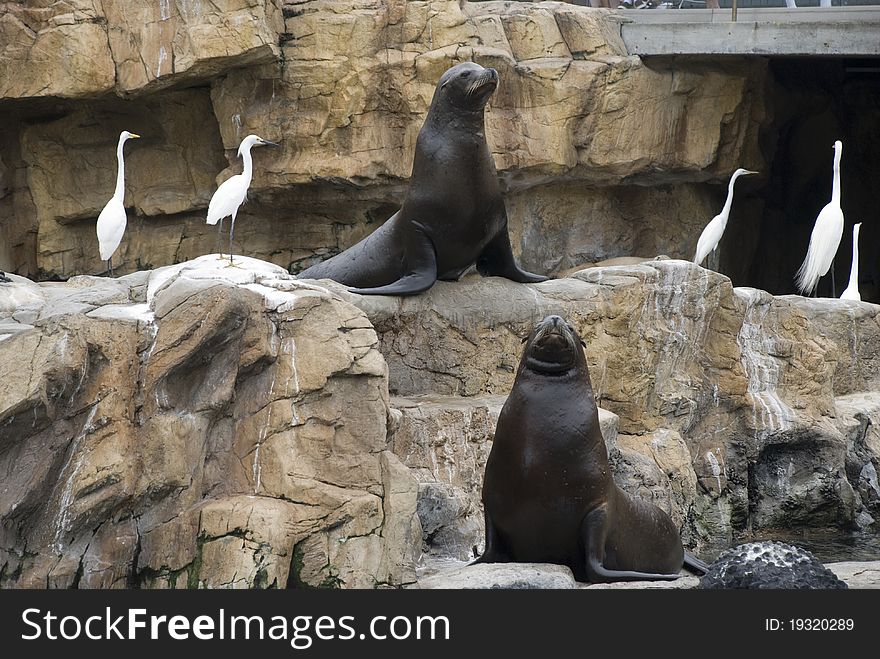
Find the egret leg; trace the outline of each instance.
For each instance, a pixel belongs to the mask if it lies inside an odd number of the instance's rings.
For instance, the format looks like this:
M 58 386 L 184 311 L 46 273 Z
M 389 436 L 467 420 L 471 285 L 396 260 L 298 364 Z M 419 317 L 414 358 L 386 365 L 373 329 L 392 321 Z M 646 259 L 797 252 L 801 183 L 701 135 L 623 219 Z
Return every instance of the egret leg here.
M 111 258 L 109 258 L 107 262 L 108 264 L 108 269 L 110 277 L 113 277 L 112 260 L 112 255 Z
M 716 272 L 719 272 L 719 260 L 720 262 L 719 252 L 717 246 L 710 254 L 708 261 L 709 270 L 710 269 Z
M 235 219 L 234 215 L 231 220 L 229 239 L 229 248 L 230 266 L 233 262 L 232 249 L 233 236 Z
M 217 240 L 217 251 L 218 255 L 222 258 L 222 227 L 223 219 L 221 218 L 218 223 Z
M 832 297 L 836 298 L 837 297 L 836 292 L 835 273 L 834 272 L 835 268 L 835 264 L 833 259 L 831 269 L 832 291 Z

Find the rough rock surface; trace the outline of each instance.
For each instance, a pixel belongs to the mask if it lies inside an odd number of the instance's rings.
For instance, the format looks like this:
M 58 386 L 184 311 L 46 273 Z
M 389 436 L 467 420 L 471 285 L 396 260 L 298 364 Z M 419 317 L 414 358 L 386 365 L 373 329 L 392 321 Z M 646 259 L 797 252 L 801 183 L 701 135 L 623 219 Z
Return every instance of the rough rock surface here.
M 419 537 L 415 479 L 388 448 L 386 428 L 388 413 L 387 372 L 373 329 L 360 311 L 323 290 L 295 281 L 278 266 L 241 257 L 234 268 L 212 255 L 188 263 L 111 280 L 79 276 L 64 284 L 34 284 L 19 279 L 0 291 L 0 587 L 264 587 L 309 586 L 366 587 L 412 582 Z
M 824 299 L 804 304 L 799 297 L 774 297 L 753 289 L 732 288 L 728 278 L 680 260 L 659 260 L 635 265 L 592 268 L 562 279 L 524 287 L 498 278 L 469 277 L 455 284 L 440 282 L 424 295 L 406 299 L 356 296 L 331 283 L 322 282 L 365 311 L 376 329 L 390 370 L 392 394 L 410 396 L 443 394 L 469 397 L 505 394 L 512 384 L 523 337 L 545 315 L 556 312 L 572 321 L 585 341 L 592 382 L 599 404 L 619 416 L 619 439 L 609 449 L 623 488 L 650 497 L 680 522 L 686 543 L 695 549 L 725 549 L 738 531 L 787 527 L 851 528 L 871 526 L 876 505 L 871 475 L 879 467 L 875 436 L 862 419 L 878 410 L 873 393 L 837 395 L 857 387 L 873 388 L 870 344 L 853 349 L 850 334 L 828 328 L 851 326 L 866 336 L 875 328 L 880 306 Z M 863 360 L 858 378 L 840 376 L 854 359 Z M 825 316 L 848 319 L 834 325 Z
M 192 263 L 112 279 L 89 277 L 37 284 L 11 274 L 12 284 L 0 284 L 0 475 L 0 577 L 4 585 L 229 586 L 310 585 L 367 586 L 413 582 L 420 551 L 429 559 L 471 559 L 482 546 L 481 481 L 498 413 L 513 380 L 524 334 L 548 312 L 567 316 L 587 342 L 587 354 L 615 479 L 629 494 L 649 499 L 673 515 L 686 545 L 698 555 L 724 550 L 737 534 L 750 530 L 875 528 L 879 502 L 880 408 L 868 344 L 854 348 L 847 327 L 869 337 L 880 307 L 832 300 L 805 302 L 731 287 L 728 279 L 683 261 L 667 260 L 583 270 L 568 278 L 527 286 L 492 278 L 443 283 L 417 298 L 358 297 L 331 283 L 295 280 L 278 266 L 239 257 L 235 268 L 210 255 Z M 845 363 L 861 358 L 857 373 Z
M 836 574 L 805 549 L 779 542 L 763 541 L 736 546 L 722 553 L 700 580 L 700 589 L 847 589 L 847 584 L 839 579 Z
M 31 99 L 44 97 L 71 98 L 97 95 L 112 91 L 121 94 L 147 91 L 168 84 L 201 79 L 222 73 L 232 68 L 274 61 L 278 56 L 278 33 L 283 29 L 280 3 L 276 0 L 233 0 L 220 5 L 204 0 L 189 0 L 185 2 L 130 3 L 123 0 L 68 0 L 64 2 L 23 3 L 4 2 L 0 26 L 2 48 L 0 60 L 0 98 Z
M 614 13 L 561 3 L 326 0 L 234 0 L 222 3 L 165 0 L 136 7 L 120 0 L 75 0 L 52 3 L 5 3 L 0 27 L 0 220 L 7 245 L 0 246 L 0 268 L 43 279 L 104 272 L 94 238 L 94 220 L 114 188 L 114 140 L 123 127 L 144 136 L 128 148 L 129 226 L 116 260 L 120 273 L 178 262 L 216 250 L 214 234 L 204 226 L 205 207 L 218 182 L 241 170 L 234 153 L 241 139 L 251 132 L 283 143 L 282 149 L 257 155 L 250 200 L 239 217 L 237 236 L 242 252 L 298 270 L 357 241 L 391 215 L 401 201 L 412 162 L 415 140 L 439 76 L 448 67 L 468 58 L 498 69 L 502 81 L 487 113 L 487 137 L 506 188 L 513 245 L 525 266 L 539 272 L 557 271 L 582 262 L 635 253 L 689 256 L 703 223 L 720 207 L 727 175 L 738 166 L 762 169 L 756 130 L 765 117 L 763 94 L 765 63 L 740 61 L 647 66 L 625 52 Z
M 868 562 L 849 561 L 845 562 L 831 563 L 826 565 L 830 570 L 836 574 L 838 578 L 846 582 L 849 588 L 866 589 L 880 589 L 880 562 Z
M 605 584 L 591 584 L 576 582 L 567 567 L 547 564 L 525 564 L 521 563 L 466 565 L 457 561 L 438 562 L 424 568 L 424 574 L 413 587 L 428 589 L 527 588 L 569 589 L 576 588 L 593 590 L 618 589 L 650 590 L 665 589 L 692 589 L 700 587 L 700 578 L 684 572 L 676 581 L 650 581 L 616 582 Z M 880 589 L 880 562 L 838 562 L 815 566 L 816 570 L 829 577 L 828 583 L 835 584 L 834 575 L 849 588 Z
M 857 520 L 860 526 L 871 527 L 880 517 L 880 483 L 877 476 L 880 471 L 880 396 L 875 392 L 866 392 L 838 397 L 835 402 L 838 413 L 838 426 L 846 439 L 847 446 L 846 463 L 847 476 L 853 484 L 857 505 L 861 508 Z
M 416 587 L 422 589 L 572 589 L 578 586 L 569 567 L 550 564 L 497 563 L 495 564 L 480 564 L 450 570 L 418 580 Z

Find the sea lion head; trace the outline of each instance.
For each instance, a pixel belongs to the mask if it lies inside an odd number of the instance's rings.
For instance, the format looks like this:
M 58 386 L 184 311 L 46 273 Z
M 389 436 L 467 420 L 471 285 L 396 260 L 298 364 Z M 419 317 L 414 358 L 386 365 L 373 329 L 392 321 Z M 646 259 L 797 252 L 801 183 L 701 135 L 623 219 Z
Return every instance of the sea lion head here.
M 527 339 L 520 367 L 536 372 L 550 375 L 561 374 L 587 365 L 583 351 L 585 344 L 572 326 L 559 316 L 553 315 L 546 317 L 536 325 Z
M 482 110 L 497 87 L 498 83 L 498 74 L 496 70 L 491 68 L 485 68 L 475 62 L 464 62 L 449 69 L 445 72 L 438 83 L 434 99 L 441 98 L 456 107 L 469 110 Z

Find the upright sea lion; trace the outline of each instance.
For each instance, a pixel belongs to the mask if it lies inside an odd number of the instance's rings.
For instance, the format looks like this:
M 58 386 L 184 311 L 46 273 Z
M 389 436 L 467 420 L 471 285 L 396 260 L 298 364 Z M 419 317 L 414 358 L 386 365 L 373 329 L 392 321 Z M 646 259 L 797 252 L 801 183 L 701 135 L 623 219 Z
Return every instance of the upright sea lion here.
M 485 276 L 495 275 L 526 283 L 545 281 L 545 277 L 522 271 L 514 260 L 508 234 L 508 220 L 495 166 L 485 138 L 484 107 L 499 83 L 497 72 L 468 61 L 447 70 L 439 81 L 428 113 L 417 140 L 410 185 L 402 208 L 373 233 L 349 249 L 300 273 L 299 278 L 328 278 L 349 286 L 358 294 L 406 295 L 417 294 L 430 288 L 436 280 L 456 280 L 476 261 L 478 271 Z
M 669 580 L 677 578 L 684 562 L 684 552 L 678 530 L 668 515 L 651 503 L 628 497 L 613 481 L 581 339 L 574 329 L 558 316 L 549 316 L 535 326 L 526 344 L 512 390 L 499 416 L 494 440 L 486 466 L 482 497 L 484 503 L 486 540 L 485 553 L 475 562 L 544 562 L 568 565 L 579 581 L 603 582 L 626 580 Z

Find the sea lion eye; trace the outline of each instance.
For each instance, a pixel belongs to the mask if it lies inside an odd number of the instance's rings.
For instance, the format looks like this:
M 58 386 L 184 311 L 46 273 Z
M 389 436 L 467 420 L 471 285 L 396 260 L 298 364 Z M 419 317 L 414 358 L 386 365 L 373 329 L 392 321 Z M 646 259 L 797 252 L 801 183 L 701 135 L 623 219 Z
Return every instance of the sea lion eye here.
M 462 77 L 466 77 L 470 76 L 471 72 L 472 71 L 465 71 L 462 73 Z

